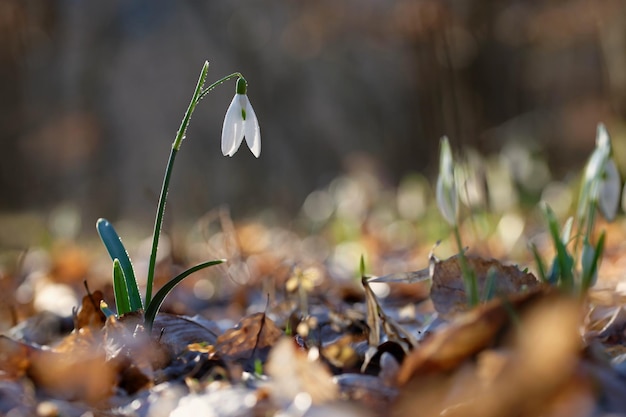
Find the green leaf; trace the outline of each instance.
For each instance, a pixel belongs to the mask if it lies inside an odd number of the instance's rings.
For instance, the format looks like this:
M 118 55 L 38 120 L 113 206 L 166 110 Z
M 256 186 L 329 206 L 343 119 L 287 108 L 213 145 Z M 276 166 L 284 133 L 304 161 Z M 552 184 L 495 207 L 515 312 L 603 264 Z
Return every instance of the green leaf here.
M 547 282 L 551 285 L 556 285 L 558 284 L 560 279 L 561 279 L 561 271 L 558 256 L 555 256 L 552 262 L 550 273 L 547 278 Z
M 123 270 L 119 261 L 119 259 L 115 258 L 113 264 L 113 283 L 115 300 L 116 304 L 116 308 L 118 315 L 126 314 L 132 311 L 129 298 L 128 291 L 124 274 Z
M 136 280 L 132 264 L 127 252 L 119 236 L 111 224 L 105 219 L 101 218 L 96 222 L 96 227 L 102 241 L 107 249 L 112 260 L 118 259 L 125 279 L 131 310 L 129 311 L 137 311 L 142 309 L 143 307 Z
M 537 271 L 539 275 L 541 280 L 544 282 L 548 282 L 548 278 L 546 274 L 545 266 L 541 258 L 537 248 L 535 244 L 531 244 L 530 247 L 531 250 L 534 258 L 537 265 Z
M 558 275 L 562 287 L 567 290 L 573 289 L 574 280 L 573 277 L 573 258 L 569 255 L 560 235 L 558 223 L 556 216 L 552 209 L 546 204 L 544 207 L 545 214 L 548 221 L 549 230 L 556 250 L 556 261 L 552 268 L 554 273 L 556 270 L 555 266 L 558 265 Z
M 166 297 L 172 290 L 175 286 L 188 276 L 193 273 L 205 268 L 223 263 L 226 259 L 220 259 L 202 263 L 193 267 L 188 269 L 172 279 L 167 283 L 157 292 L 148 305 L 145 312 L 144 321 L 146 327 L 151 330 L 155 318 L 161 305 Z
M 483 293 L 482 298 L 483 302 L 489 301 L 494 297 L 495 293 L 495 283 L 497 274 L 496 269 L 493 267 L 488 270 L 485 284 L 483 288 Z
M 361 255 L 360 260 L 360 274 L 361 278 L 365 277 L 365 264 L 364 257 L 365 256 Z
M 581 295 L 583 294 L 591 287 L 595 284 L 597 277 L 597 273 L 599 265 L 599 261 L 602 255 L 603 251 L 606 233 L 603 230 L 594 249 L 586 239 L 583 248 L 582 262 L 583 264 L 583 272 L 581 286 Z

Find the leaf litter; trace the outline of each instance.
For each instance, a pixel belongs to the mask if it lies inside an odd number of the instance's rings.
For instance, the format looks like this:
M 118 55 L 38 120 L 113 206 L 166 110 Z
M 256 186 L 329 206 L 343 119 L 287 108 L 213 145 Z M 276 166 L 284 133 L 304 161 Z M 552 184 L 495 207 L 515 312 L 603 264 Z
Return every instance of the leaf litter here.
M 72 251 L 75 267 L 68 260 L 52 262 L 53 268 L 37 271 L 53 283 L 71 287 L 83 300 L 70 318 L 35 310 L 32 299 L 12 302 L 16 319 L 4 316 L 9 324 L 0 339 L 0 412 L 4 415 L 77 416 L 254 415 L 349 415 L 570 416 L 613 415 L 626 410 L 626 354 L 624 343 L 626 324 L 623 296 L 605 289 L 593 290 L 586 299 L 568 297 L 539 282 L 531 273 L 496 260 L 467 255 L 467 260 L 476 273 L 482 304 L 468 310 L 457 255 L 440 261 L 424 254 L 421 271 L 399 271 L 379 277 L 350 278 L 328 258 L 329 245 L 304 239 L 282 228 L 254 223 L 236 224 L 222 211 L 210 221 L 219 226 L 202 250 L 191 245 L 188 258 L 232 255 L 234 262 L 188 279 L 167 299 L 149 334 L 137 314 L 105 318 L 98 305 L 113 298 L 110 283 L 86 266 L 91 256 L 77 246 Z M 415 256 L 408 252 L 399 255 L 396 248 L 387 250 L 375 233 L 362 234 L 360 246 L 378 248 L 370 253 L 382 260 Z M 178 270 L 181 262 L 192 264 L 195 259 L 181 261 L 172 255 L 160 260 L 159 271 Z M 96 291 L 87 291 L 80 281 L 85 278 Z

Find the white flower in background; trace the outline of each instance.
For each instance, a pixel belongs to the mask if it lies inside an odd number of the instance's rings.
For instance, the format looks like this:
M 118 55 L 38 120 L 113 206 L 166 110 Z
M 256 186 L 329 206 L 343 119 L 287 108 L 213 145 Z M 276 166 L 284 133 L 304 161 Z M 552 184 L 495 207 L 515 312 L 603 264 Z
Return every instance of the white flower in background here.
M 596 146 L 590 158 L 586 168 L 581 191 L 581 196 L 579 200 L 578 215 L 582 216 L 587 214 L 587 210 L 590 203 L 597 203 L 602 215 L 609 221 L 613 220 L 617 212 L 618 208 L 621 190 L 621 179 L 616 165 L 612 157 L 611 144 L 608 133 L 604 125 L 600 123 L 597 129 Z
M 448 139 L 446 136 L 441 138 L 440 159 L 439 174 L 436 186 L 436 197 L 439 210 L 447 222 L 452 226 L 456 225 L 458 208 L 458 196 L 456 190 L 454 171 L 454 166 L 452 154 Z
M 602 214 L 606 220 L 611 221 L 615 219 L 619 206 L 621 190 L 621 178 L 615 163 L 613 159 L 611 158 L 606 161 L 604 174 L 601 180 L 598 206 Z
M 246 82 L 243 78 L 238 78 L 236 86 L 236 93 L 227 111 L 223 125 L 221 146 L 223 155 L 232 157 L 238 150 L 244 137 L 249 148 L 255 157 L 259 157 L 261 149 L 260 134 L 260 130 L 257 118 L 255 113 L 246 94 L 247 87 Z

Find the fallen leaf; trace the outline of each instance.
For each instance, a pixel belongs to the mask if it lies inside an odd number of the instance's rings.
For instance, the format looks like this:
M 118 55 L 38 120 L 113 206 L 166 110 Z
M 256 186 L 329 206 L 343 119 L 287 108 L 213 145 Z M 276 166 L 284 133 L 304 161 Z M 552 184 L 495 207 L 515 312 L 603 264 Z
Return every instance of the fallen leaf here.
M 332 401 L 338 398 L 338 387 L 333 381 L 332 376 L 327 368 L 319 359 L 319 355 L 311 355 L 303 349 L 297 347 L 291 338 L 284 338 L 279 340 L 271 351 L 266 367 L 267 372 L 272 378 L 272 394 L 282 402 L 291 403 L 301 392 L 309 395 L 312 403 L 316 405 Z
M 100 309 L 100 303 L 103 299 L 103 294 L 101 290 L 97 290 L 92 293 L 88 294 L 83 297 L 81 306 L 76 316 L 75 323 L 75 329 L 80 329 L 86 327 L 102 328 L 106 320 L 104 313 Z
M 509 303 L 509 311 L 515 310 L 516 319 L 507 336 L 498 339 L 504 347 L 505 354 L 490 354 L 486 350 L 478 356 L 478 361 L 458 361 L 454 367 L 451 361 L 435 363 L 440 367 L 433 367 L 434 361 L 429 361 L 424 354 L 430 352 L 431 356 L 438 356 L 432 349 L 438 346 L 444 350 L 446 345 L 463 343 L 467 338 L 460 338 L 450 332 L 464 332 L 468 329 L 459 328 L 453 323 L 441 333 L 448 333 L 448 340 L 441 339 L 429 346 L 422 353 L 416 352 L 403 365 L 399 379 L 405 382 L 392 414 L 396 416 L 410 416 L 419 408 L 420 415 L 429 416 L 441 415 L 456 416 L 496 417 L 510 415 L 529 417 L 538 415 L 553 416 L 588 416 L 594 403 L 592 384 L 580 366 L 582 342 L 578 331 L 582 320 L 579 300 L 565 297 L 557 293 L 536 293 Z M 491 323 L 498 314 L 507 317 L 505 302 L 495 301 L 463 315 L 464 319 L 473 316 L 478 324 L 489 316 Z M 478 349 L 479 343 L 473 343 L 472 351 Z M 479 310 L 482 318 L 475 317 Z
M 340 389 L 342 398 L 346 398 L 352 401 L 363 404 L 369 414 L 365 413 L 365 415 L 388 415 L 390 406 L 398 393 L 397 389 L 391 386 L 386 385 L 381 378 L 371 375 L 348 373 L 335 376 L 333 379 Z
M 468 306 L 464 282 L 458 255 L 444 260 L 433 261 L 432 270 L 432 281 L 430 296 L 436 310 L 441 314 L 445 316 L 467 310 Z M 493 273 L 494 293 L 496 297 L 518 294 L 524 291 L 532 290 L 544 286 L 532 274 L 521 271 L 515 266 L 504 265 L 498 261 L 472 257 L 466 257 L 469 268 L 473 270 L 477 280 L 478 293 L 481 297 L 485 292 L 485 284 Z
M 0 334 L 0 370 L 3 378 L 17 379 L 24 375 L 30 364 L 29 352 L 32 348 L 23 343 L 15 341 L 10 338 Z
M 117 371 L 111 363 L 106 362 L 104 352 L 93 351 L 59 352 L 36 350 L 31 355 L 31 364 L 28 370 L 28 374 L 38 388 L 57 398 L 83 401 L 93 404 L 108 398 L 113 393 L 117 377 Z
M 188 345 L 196 343 L 202 343 L 206 345 L 216 345 L 220 330 L 214 322 L 204 319 L 198 316 L 190 317 L 164 313 L 159 313 L 156 317 L 153 328 L 152 337 L 158 339 L 161 344 L 165 345 L 172 351 L 173 355 L 178 355 L 187 349 Z
M 256 313 L 242 319 L 235 328 L 229 330 L 218 337 L 217 342 L 216 349 L 222 359 L 228 361 L 245 360 L 244 367 L 247 370 L 254 370 L 254 359 L 264 360 L 272 346 L 274 346 L 283 334 L 283 331 L 270 319 L 263 313 Z
M 488 346 L 496 335 L 515 313 L 511 310 L 532 299 L 539 296 L 538 292 L 515 295 L 509 300 L 496 299 L 482 305 L 468 312 L 458 315 L 447 326 L 442 328 L 425 340 L 407 356 L 398 374 L 397 384 L 402 385 L 418 375 L 437 373 L 454 369 L 469 357 Z

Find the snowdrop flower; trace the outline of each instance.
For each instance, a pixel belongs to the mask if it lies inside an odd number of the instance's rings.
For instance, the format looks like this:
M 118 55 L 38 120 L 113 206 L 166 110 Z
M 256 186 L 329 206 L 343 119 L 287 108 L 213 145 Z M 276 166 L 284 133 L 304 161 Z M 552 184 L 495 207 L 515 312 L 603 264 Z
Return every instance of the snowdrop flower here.
M 436 186 L 436 198 L 439 209 L 444 218 L 450 225 L 455 226 L 457 221 L 458 205 L 458 196 L 456 191 L 456 187 L 454 173 L 454 164 L 451 150 L 448 138 L 444 136 L 441 138 L 440 161 L 439 174 Z
M 618 210 L 621 191 L 621 178 L 613 158 L 607 160 L 604 174 L 601 180 L 599 196 L 598 202 L 598 206 L 604 218 L 609 221 L 614 220 Z
M 224 156 L 233 156 L 239 148 L 244 137 L 249 148 L 255 157 L 259 157 L 261 149 L 260 134 L 260 128 L 254 111 L 246 94 L 247 87 L 246 82 L 243 78 L 238 78 L 236 86 L 236 93 L 226 113 L 223 125 L 221 147 Z
M 613 220 L 617 212 L 621 190 L 621 179 L 616 165 L 611 155 L 611 145 L 608 133 L 604 125 L 600 123 L 597 129 L 596 146 L 590 158 L 586 168 L 579 202 L 578 213 L 579 217 L 587 214 L 588 207 L 590 203 L 597 203 L 602 215 L 609 221 Z

